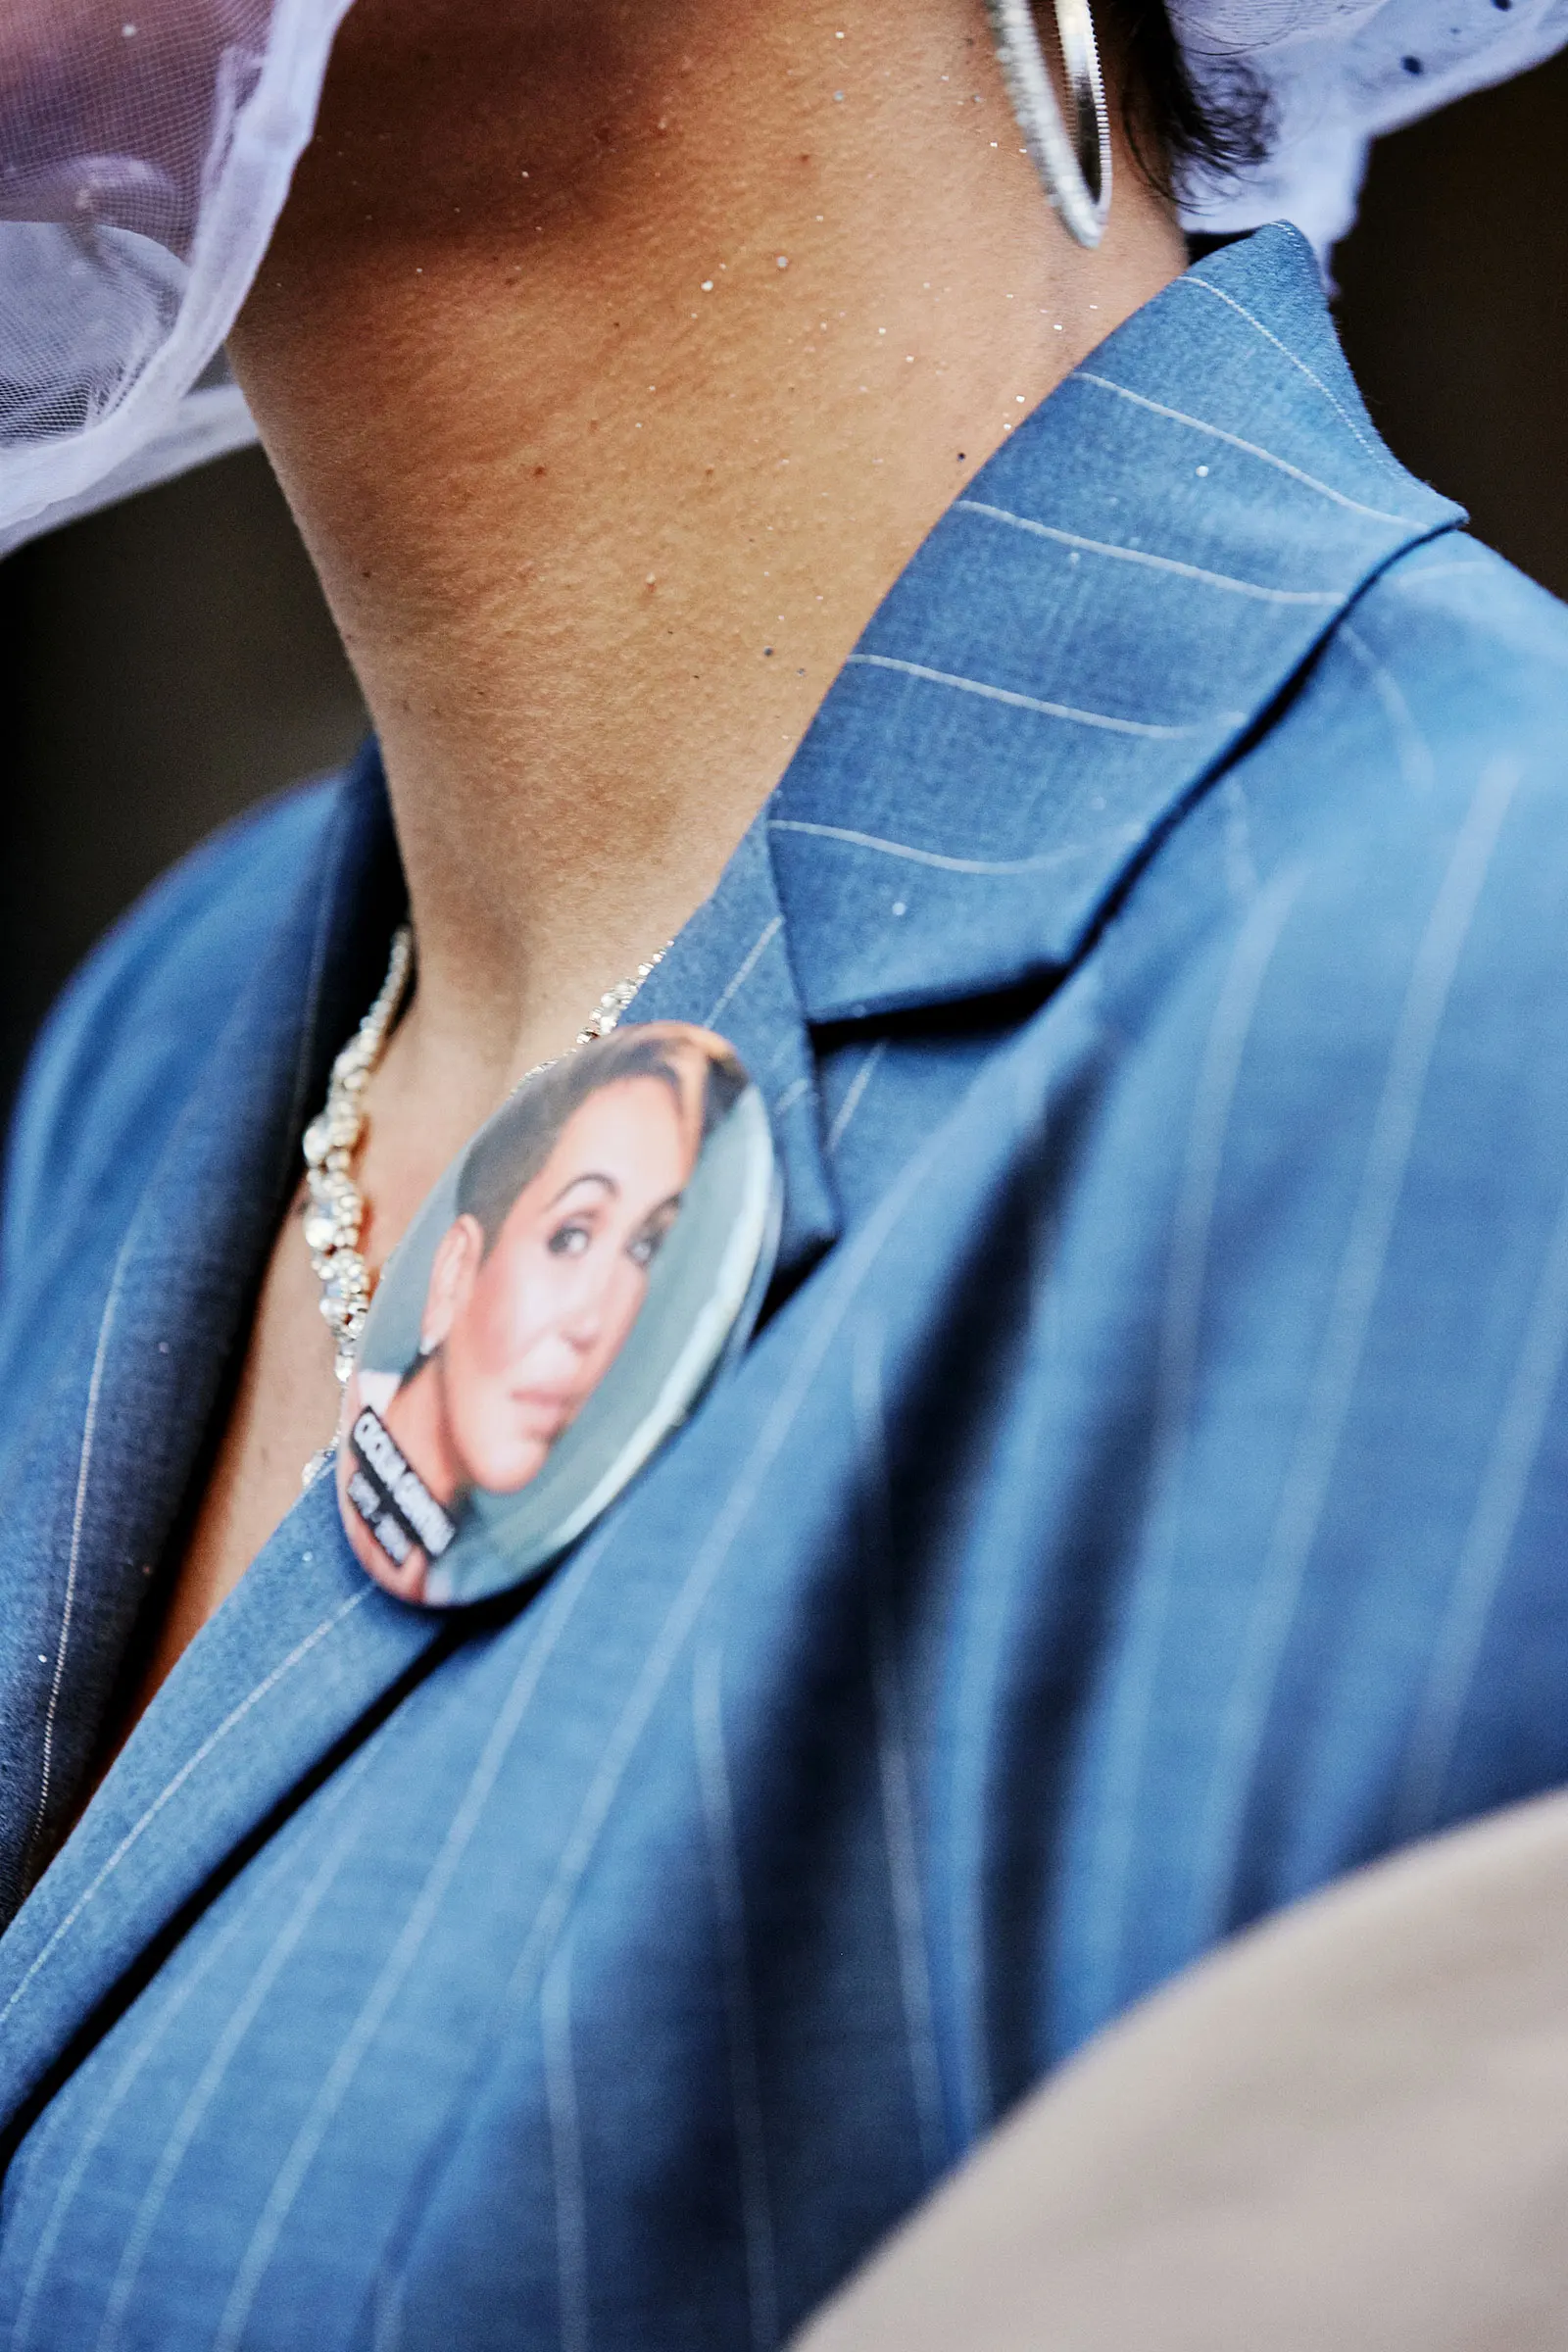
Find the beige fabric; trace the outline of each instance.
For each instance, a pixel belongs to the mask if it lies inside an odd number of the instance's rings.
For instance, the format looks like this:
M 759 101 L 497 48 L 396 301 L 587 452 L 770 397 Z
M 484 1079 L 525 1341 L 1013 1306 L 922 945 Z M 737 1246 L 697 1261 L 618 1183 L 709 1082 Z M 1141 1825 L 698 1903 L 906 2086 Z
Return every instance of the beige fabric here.
M 1189 1974 L 1101 2038 L 1033 2097 L 795 2343 L 799 2352 L 1560 2352 L 1568 2343 L 1568 1797 L 1550 1797 L 1410 1851 L 1284 1915 Z

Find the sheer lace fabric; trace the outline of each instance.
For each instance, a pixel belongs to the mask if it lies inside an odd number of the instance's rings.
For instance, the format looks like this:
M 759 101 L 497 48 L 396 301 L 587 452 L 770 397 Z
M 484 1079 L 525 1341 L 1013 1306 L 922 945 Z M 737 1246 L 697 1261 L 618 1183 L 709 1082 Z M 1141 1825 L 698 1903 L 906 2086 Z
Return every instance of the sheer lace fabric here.
M 313 121 L 332 37 L 349 0 L 5 0 L 0 10 L 0 551 L 57 520 L 252 437 L 250 419 L 216 355 L 260 263 Z

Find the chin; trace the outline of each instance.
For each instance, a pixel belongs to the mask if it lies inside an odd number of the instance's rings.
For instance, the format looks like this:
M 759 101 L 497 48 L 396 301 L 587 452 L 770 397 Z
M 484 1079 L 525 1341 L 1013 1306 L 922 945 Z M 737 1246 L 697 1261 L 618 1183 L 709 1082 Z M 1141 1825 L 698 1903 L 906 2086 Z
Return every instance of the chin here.
M 488 1458 L 475 1461 L 468 1468 L 468 1481 L 474 1488 L 494 1494 L 512 1494 L 526 1486 L 539 1474 L 548 1459 L 554 1438 L 505 1449 Z

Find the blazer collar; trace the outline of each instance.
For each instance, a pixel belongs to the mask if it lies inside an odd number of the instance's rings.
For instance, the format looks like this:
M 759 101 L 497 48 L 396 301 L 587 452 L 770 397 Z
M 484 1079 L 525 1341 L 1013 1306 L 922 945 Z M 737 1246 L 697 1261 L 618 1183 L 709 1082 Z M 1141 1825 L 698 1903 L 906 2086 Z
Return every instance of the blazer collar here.
M 1381 445 L 1339 350 L 1310 247 L 1283 225 L 1223 250 L 1169 286 L 1100 347 L 1018 430 L 940 522 L 876 615 L 804 742 L 766 817 L 791 956 L 808 1018 L 824 1024 L 1047 981 L 1072 959 L 1131 870 L 1191 793 L 1259 721 L 1371 576 L 1417 541 L 1462 522 L 1462 512 L 1405 473 Z

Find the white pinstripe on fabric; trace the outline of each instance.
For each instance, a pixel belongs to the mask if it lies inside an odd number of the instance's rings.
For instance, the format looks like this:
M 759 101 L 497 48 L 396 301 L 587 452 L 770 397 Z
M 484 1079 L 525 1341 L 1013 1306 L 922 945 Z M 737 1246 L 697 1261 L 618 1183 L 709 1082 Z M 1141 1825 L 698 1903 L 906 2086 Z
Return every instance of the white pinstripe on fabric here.
M 1191 1435 L 1213 1223 L 1236 1092 L 1264 983 L 1307 875 L 1299 864 L 1276 877 L 1241 923 L 1216 995 L 1190 1109 L 1165 1279 L 1153 1401 L 1149 1500 L 1138 1551 L 1139 1577 L 1101 1773 L 1093 1866 L 1083 1894 L 1083 1951 L 1092 2014 L 1109 2014 L 1119 2003 L 1122 1953 L 1130 1899 L 1132 1862 L 1154 1697 L 1176 1577 L 1182 1491 Z
M 866 1556 L 867 1596 L 884 1841 L 898 1946 L 900 1988 L 922 2164 L 927 2181 L 937 2179 L 946 2155 L 942 2080 L 936 2037 L 924 1900 L 921 1886 L 911 1769 L 893 1618 L 893 1549 L 891 1497 L 882 1391 L 880 1334 L 866 1327 L 857 1334 L 852 1360 L 852 1385 L 858 1443 L 858 1451 L 867 1528 Z
M 935 1922 L 963 2012 L 951 2021 L 955 2043 L 952 2135 L 960 2147 L 969 2145 L 998 2121 L 991 2047 L 990 1958 L 985 1936 L 983 1842 L 988 1821 L 984 1789 L 990 1752 L 984 1739 L 956 1742 L 948 1826 L 960 1832 L 942 1852 L 942 1879 L 948 1898 Z M 1003 1665 L 1011 1642 L 1011 1597 L 1003 1579 L 991 1575 L 968 1580 L 966 1637 L 958 1646 L 959 1672 L 952 1717 L 962 1726 L 994 1724 Z M 1029 1268 L 1026 1394 L 1042 1400 L 1050 1395 L 1050 1355 L 1057 1322 L 1054 1295 L 1054 1209 L 1049 1197 L 1022 1233 Z M 1047 1133 L 1045 1101 L 1052 1074 L 1019 1065 L 1012 1088 L 1012 1126 L 1019 1145 L 1039 1150 Z M 1031 1558 L 1038 1539 L 1033 1520 L 1036 1499 L 1027 1481 L 998 1479 L 1004 1512 L 1029 1514 L 1030 1540 L 991 1523 L 998 1558 Z M 1098 971 L 1083 965 L 1055 998 L 1056 1018 L 1075 1015 L 1086 1038 L 1097 1035 Z
M 848 846 L 941 870 L 985 878 L 1043 873 L 1068 862 L 1082 854 L 1078 846 L 1058 849 L 1030 858 L 1008 860 L 990 860 L 954 857 L 906 845 L 879 836 L 810 820 L 770 819 L 770 832 L 801 834 L 842 842 Z M 1120 837 L 1130 844 L 1141 838 L 1141 828 L 1124 826 Z
M 551 2140 L 553 2183 L 557 2230 L 557 2259 L 561 2352 L 590 2352 L 591 2332 L 588 2281 L 587 2209 L 572 2037 L 572 1939 L 565 1936 L 542 1982 L 540 2001 L 541 2039 Z
M 1410 518 L 1367 505 L 1347 495 L 1263 447 L 1083 368 L 1068 380 L 1088 384 L 1134 406 L 1188 428 L 1260 462 L 1342 508 L 1407 531 Z
M 702 1025 L 712 1029 L 734 998 L 747 983 L 767 950 L 783 930 L 783 914 L 775 914 L 768 921 L 729 981 L 708 1012 Z
M 774 2352 L 780 2338 L 774 2231 L 758 2060 L 744 1892 L 723 1730 L 722 1652 L 715 1643 L 699 1647 L 693 1663 L 692 1709 L 696 1751 L 717 1922 L 732 2109 L 740 2183 L 752 2352 Z
M 1219 710 L 1197 722 L 1174 724 L 1131 719 L 1057 703 L 906 660 L 878 654 L 855 653 L 848 657 L 845 667 L 871 667 L 904 675 L 917 681 L 975 696 L 1009 708 L 1104 732 L 1156 742 L 1186 741 L 1205 735 L 1218 727 L 1244 724 L 1249 713 L 1238 710 Z M 961 865 L 943 859 L 949 870 L 961 870 Z M 1022 861 L 1011 870 L 1028 870 Z
M 129 1263 L 140 1241 L 139 1226 L 134 1222 L 118 1255 L 100 1324 L 89 1383 L 78 1462 L 65 1588 L 42 1740 L 38 1794 L 24 1856 L 24 1878 L 29 1877 L 51 1795 L 55 1734 L 71 1641 L 80 1562 L 87 1494 L 93 1456 L 102 1383 L 110 1341 Z
M 863 1102 L 866 1092 L 887 1050 L 887 1039 L 882 1039 L 866 1050 L 824 1139 L 824 1152 L 830 1157 L 834 1154 Z
M 378 2271 L 371 2287 L 370 2306 L 371 2352 L 401 2352 L 404 2341 L 404 2304 L 400 2286 L 383 2269 Z
M 1387 716 L 1403 777 L 1412 790 L 1426 792 L 1436 787 L 1437 773 L 1433 753 L 1396 677 L 1371 650 L 1352 625 L 1347 620 L 1336 634 L 1367 673 Z
M 1365 453 L 1374 459 L 1383 469 L 1402 479 L 1402 469 L 1381 445 L 1364 431 L 1352 414 L 1309 366 L 1249 309 L 1207 278 L 1189 273 L 1174 282 L 1174 289 L 1186 293 L 1196 292 L 1218 302 L 1239 317 L 1315 388 Z
M 1226 886 L 1232 901 L 1250 907 L 1261 885 L 1251 840 L 1250 809 L 1245 785 L 1233 770 L 1215 787 L 1223 820 L 1222 831 Z
M 1393 565 L 1380 579 L 1380 587 L 1392 588 L 1402 593 L 1412 593 L 1434 581 L 1469 574 L 1495 576 L 1492 564 L 1479 556 L 1460 562 L 1416 562 L 1409 560 Z
M 1342 590 L 1283 589 L 1255 583 L 1149 551 L 1094 540 L 974 499 L 959 499 L 956 509 L 1086 554 L 1125 563 L 1268 604 L 1288 606 L 1317 605 L 1337 606 L 1344 602 Z
M 1550 1410 L 1568 1367 L 1568 1194 L 1565 1190 L 1545 1253 L 1514 1372 L 1493 1438 L 1444 1620 L 1437 1636 L 1400 1780 L 1394 1834 L 1412 1838 L 1438 1825 L 1445 1782 L 1467 1696 L 1473 1684 L 1493 1605 L 1504 1571 Z
M 1418 946 L 1392 1048 L 1321 1348 L 1284 1483 L 1230 1698 L 1216 1738 L 1208 1799 L 1195 1852 L 1192 1926 L 1205 1939 L 1226 1921 L 1256 1758 L 1308 1559 L 1327 1500 L 1390 1244 L 1431 1064 L 1463 947 L 1520 774 L 1514 761 L 1494 760 L 1477 784 Z

